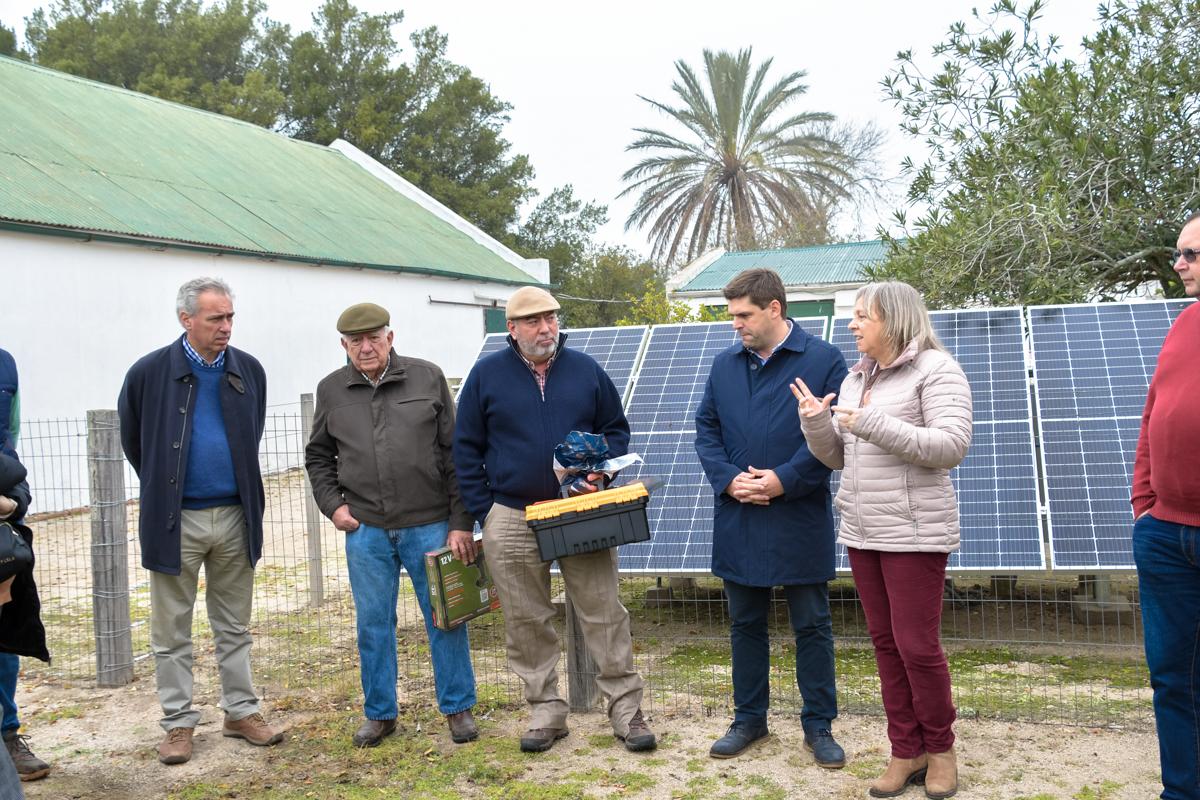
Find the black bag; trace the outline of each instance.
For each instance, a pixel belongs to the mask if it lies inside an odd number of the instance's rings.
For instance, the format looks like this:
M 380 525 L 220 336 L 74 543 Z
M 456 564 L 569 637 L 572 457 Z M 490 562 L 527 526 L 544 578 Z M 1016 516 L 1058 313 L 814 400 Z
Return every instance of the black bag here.
M 31 567 L 34 560 L 32 548 L 15 528 L 9 522 L 0 522 L 0 582 L 6 580 Z

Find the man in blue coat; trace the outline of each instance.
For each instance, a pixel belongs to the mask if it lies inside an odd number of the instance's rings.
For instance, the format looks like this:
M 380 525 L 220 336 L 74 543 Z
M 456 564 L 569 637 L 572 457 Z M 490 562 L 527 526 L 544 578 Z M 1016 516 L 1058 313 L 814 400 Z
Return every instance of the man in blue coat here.
M 820 386 L 819 396 L 838 392 L 848 369 L 838 349 L 814 337 L 786 317 L 786 293 L 778 274 L 764 268 L 741 272 L 723 290 L 741 342 L 715 357 L 696 419 L 696 450 L 715 495 L 712 571 L 723 580 L 730 614 L 735 717 L 726 735 L 712 745 L 710 756 L 730 759 L 768 733 L 766 718 L 769 705 L 769 614 L 773 588 L 780 585 L 787 600 L 796 646 L 796 679 L 804 702 L 801 718 L 806 743 L 820 766 L 837 769 L 845 765 L 845 754 L 832 736 L 831 725 L 837 714 L 833 642 L 827 583 L 835 576 L 834 537 L 829 472 L 807 449 L 789 384 L 797 377 Z

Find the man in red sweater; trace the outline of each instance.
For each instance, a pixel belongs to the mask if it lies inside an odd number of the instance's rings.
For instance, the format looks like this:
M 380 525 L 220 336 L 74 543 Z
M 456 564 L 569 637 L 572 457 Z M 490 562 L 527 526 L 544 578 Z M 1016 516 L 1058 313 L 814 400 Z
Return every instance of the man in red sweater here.
M 1200 594 L 1200 452 L 1200 416 L 1196 405 L 1200 392 L 1200 303 L 1191 305 L 1180 314 L 1165 338 L 1145 405 L 1134 467 L 1132 502 L 1134 514 L 1133 551 L 1138 573 L 1146 655 L 1151 677 L 1163 783 L 1162 800 L 1180 800 L 1200 797 L 1200 761 L 1197 744 L 1200 739 Z M 1200 214 L 1192 214 L 1179 235 L 1174 266 L 1189 297 L 1200 297 Z

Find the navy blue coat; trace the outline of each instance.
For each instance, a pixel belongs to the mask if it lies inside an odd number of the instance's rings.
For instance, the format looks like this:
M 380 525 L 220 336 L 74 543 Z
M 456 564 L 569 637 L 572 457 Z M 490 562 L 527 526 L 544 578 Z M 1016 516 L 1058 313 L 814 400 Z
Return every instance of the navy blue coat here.
M 835 573 L 833 520 L 829 481 L 830 471 L 809 452 L 802 433 L 795 400 L 788 385 L 799 376 L 818 397 L 837 392 L 848 370 L 839 349 L 808 334 L 795 323 L 789 336 L 764 366 L 739 343 L 715 356 L 702 400 L 696 414 L 696 450 L 715 495 L 712 565 L 713 575 L 745 585 L 762 587 L 819 583 L 832 579 Z M 774 470 L 785 492 L 765 506 L 741 503 L 724 492 L 735 476 L 751 467 Z
M 621 397 L 599 363 L 583 352 L 565 347 L 567 334 L 560 334 L 558 353 L 548 371 L 543 399 L 536 380 L 509 336 L 509 346 L 480 359 L 472 368 L 460 392 L 452 452 L 464 506 L 481 524 L 496 501 L 512 509 L 558 497 L 559 483 L 553 472 L 553 450 L 573 430 L 605 435 L 612 456 L 627 454 L 630 430 L 621 405 Z
M 140 478 L 140 537 L 143 568 L 177 576 L 181 571 L 181 505 L 195 406 L 196 380 L 179 340 L 142 358 L 129 369 L 118 398 L 118 407 L 123 451 Z M 248 560 L 253 567 L 262 553 L 264 496 L 257 451 L 265 426 L 266 382 L 264 370 L 255 357 L 229 346 L 226 350 L 225 373 L 219 388 L 222 413 L 234 468 L 236 483 L 248 530 Z

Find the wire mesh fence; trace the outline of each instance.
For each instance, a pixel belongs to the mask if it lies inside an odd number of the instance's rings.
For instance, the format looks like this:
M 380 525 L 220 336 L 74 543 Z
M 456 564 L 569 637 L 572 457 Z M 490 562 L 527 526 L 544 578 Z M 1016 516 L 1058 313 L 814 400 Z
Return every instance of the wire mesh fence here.
M 1149 727 L 1152 717 L 1135 581 L 1131 574 L 1083 575 L 1041 572 L 1016 575 L 959 574 L 947 581 L 942 628 L 960 716 L 1103 726 Z M 299 403 L 270 408 L 260 456 L 266 493 L 263 558 L 256 572 L 253 621 L 255 678 L 269 693 L 315 691 L 353 699 L 359 693 L 353 605 L 340 532 L 313 510 L 302 468 L 307 419 Z M 28 522 L 35 531 L 36 571 L 53 664 L 25 660 L 24 669 L 74 681 L 96 681 L 97 658 L 87 422 L 80 420 L 41 420 L 24 423 L 20 447 L 35 499 Z M 646 710 L 683 714 L 728 716 L 732 710 L 729 621 L 719 579 L 623 577 L 620 592 L 631 615 L 636 665 L 647 682 Z M 862 610 L 850 578 L 839 578 L 830 586 L 841 710 L 880 714 L 879 684 Z M 488 706 L 520 704 L 521 685 L 506 666 L 502 611 L 469 622 L 480 702 Z M 129 618 L 135 671 L 150 676 L 148 572 L 141 568 L 137 531 L 137 477 L 124 465 Z M 410 585 L 403 581 L 398 613 L 400 695 L 411 702 L 433 703 L 433 681 L 424 623 Z M 786 602 L 773 603 L 771 681 L 773 710 L 798 713 L 801 707 Z M 203 577 L 193 620 L 198 670 L 216 670 L 203 600 Z M 559 667 L 566 682 L 590 679 L 569 673 L 565 657 Z M 555 578 L 553 595 L 563 597 L 562 584 Z

